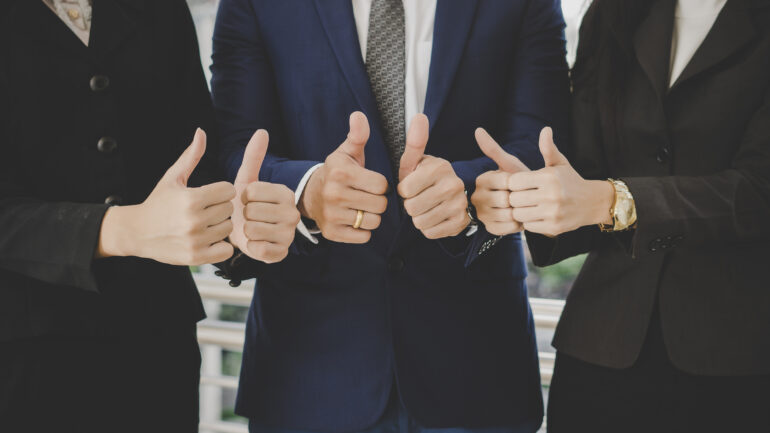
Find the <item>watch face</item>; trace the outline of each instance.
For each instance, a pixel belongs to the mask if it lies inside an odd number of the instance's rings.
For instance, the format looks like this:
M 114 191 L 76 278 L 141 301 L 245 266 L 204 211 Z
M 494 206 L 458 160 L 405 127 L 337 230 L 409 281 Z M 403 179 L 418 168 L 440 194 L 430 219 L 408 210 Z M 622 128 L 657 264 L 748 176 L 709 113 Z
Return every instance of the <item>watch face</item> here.
M 635 205 L 631 193 L 623 191 L 618 193 L 618 199 L 616 205 L 615 212 L 617 225 L 623 228 L 627 228 L 632 223 L 631 220 L 635 209 Z

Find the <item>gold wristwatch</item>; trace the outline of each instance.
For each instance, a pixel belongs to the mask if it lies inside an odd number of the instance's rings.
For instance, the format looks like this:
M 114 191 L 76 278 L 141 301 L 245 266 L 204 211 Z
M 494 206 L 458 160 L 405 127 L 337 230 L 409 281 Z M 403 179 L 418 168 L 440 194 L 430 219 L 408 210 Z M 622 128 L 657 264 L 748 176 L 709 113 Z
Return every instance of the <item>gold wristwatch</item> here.
M 609 211 L 613 222 L 611 225 L 607 224 L 598 224 L 602 232 L 618 232 L 627 230 L 635 227 L 637 220 L 637 216 L 634 198 L 625 182 L 613 179 L 608 179 L 615 191 L 615 196 L 613 204 Z

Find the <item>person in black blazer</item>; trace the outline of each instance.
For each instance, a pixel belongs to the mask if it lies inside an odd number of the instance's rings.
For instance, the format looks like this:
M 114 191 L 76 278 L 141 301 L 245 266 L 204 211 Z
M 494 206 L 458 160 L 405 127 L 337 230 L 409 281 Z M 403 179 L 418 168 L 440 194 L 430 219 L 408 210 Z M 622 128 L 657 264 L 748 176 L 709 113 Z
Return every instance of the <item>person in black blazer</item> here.
M 248 157 L 236 186 L 218 181 L 217 163 L 203 156 L 217 146 L 198 127 L 214 132 L 213 109 L 201 65 L 193 23 L 185 1 L 101 0 L 76 2 L 12 0 L 4 2 L 0 23 L 0 249 L 0 432 L 16 433 L 37 432 L 197 432 L 200 355 L 196 339 L 196 324 L 205 314 L 188 266 L 225 261 L 235 253 L 229 238 L 248 255 L 267 262 L 278 260 L 287 253 L 299 215 L 289 189 L 255 182 L 268 137 L 259 131 L 246 149 Z M 260 216 L 283 217 L 284 223 L 270 224 L 269 237 L 261 237 Z
M 482 175 L 474 200 L 480 219 L 500 234 L 525 229 L 535 264 L 545 266 L 588 251 L 589 256 L 570 293 L 553 342 L 558 351 L 549 402 L 548 432 L 770 432 L 770 292 L 767 288 L 767 266 L 770 261 L 770 31 L 770 2 L 755 0 L 697 2 L 695 15 L 686 14 L 687 1 L 595 0 L 584 19 L 577 61 L 573 71 L 573 139 L 560 154 L 548 129 L 542 132 L 540 147 L 548 167 L 533 173 L 521 168 L 512 156 L 503 154 L 486 132 L 477 132 L 481 147 L 496 155 L 502 170 Z M 693 32 L 703 32 L 688 61 L 680 57 L 687 43 L 693 41 Z M 708 7 L 716 7 L 710 27 L 702 28 Z

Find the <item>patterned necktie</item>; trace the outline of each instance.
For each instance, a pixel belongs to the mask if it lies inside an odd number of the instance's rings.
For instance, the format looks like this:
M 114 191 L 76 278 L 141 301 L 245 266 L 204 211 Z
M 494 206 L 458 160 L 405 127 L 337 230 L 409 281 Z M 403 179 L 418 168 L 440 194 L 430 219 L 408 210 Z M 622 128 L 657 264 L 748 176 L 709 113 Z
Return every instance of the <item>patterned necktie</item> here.
M 405 114 L 405 69 L 406 59 L 404 10 L 402 0 L 373 0 L 369 20 L 366 60 L 366 68 L 385 130 L 385 142 L 389 149 L 393 168 L 397 176 L 401 157 L 404 151 L 406 137 Z

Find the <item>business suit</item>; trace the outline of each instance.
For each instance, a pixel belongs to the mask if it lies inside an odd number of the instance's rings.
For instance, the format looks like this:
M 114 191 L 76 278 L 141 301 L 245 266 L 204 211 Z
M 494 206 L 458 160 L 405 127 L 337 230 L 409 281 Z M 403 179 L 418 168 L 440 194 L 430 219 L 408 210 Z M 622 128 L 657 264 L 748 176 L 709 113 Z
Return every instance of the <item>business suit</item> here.
M 605 59 L 586 50 L 574 71 L 572 148 L 565 149 L 572 163 L 586 179 L 623 179 L 634 198 L 638 215 L 637 228 L 625 233 L 602 234 L 597 227 L 586 227 L 551 240 L 534 234 L 528 238 L 536 265 L 544 266 L 584 252 L 591 253 L 570 293 L 553 342 L 559 352 L 552 390 L 553 432 L 573 431 L 593 416 L 601 404 L 610 415 L 592 423 L 594 431 L 614 431 L 622 424 L 624 431 L 761 431 L 770 425 L 766 412 L 767 398 L 752 393 L 767 386 L 770 367 L 770 296 L 762 283 L 770 251 L 766 242 L 770 237 L 770 49 L 770 8 L 765 1 L 729 0 L 694 57 L 669 89 L 669 63 L 675 1 L 657 0 L 636 32 L 632 46 L 624 48 L 633 61 L 628 72 L 614 131 L 606 117 L 611 108 L 601 101 L 599 83 L 606 83 L 611 70 L 594 67 Z M 588 394 L 605 396 L 594 400 L 584 398 Z M 677 409 L 671 407 L 684 401 L 690 403 Z
M 402 211 L 381 123 L 359 46 L 350 0 L 289 2 L 246 0 L 226 0 L 221 3 L 215 34 L 212 90 L 222 138 L 222 160 L 232 177 L 241 160 L 248 130 L 264 128 L 271 132 L 271 146 L 262 168 L 261 179 L 296 188 L 306 171 L 323 160 L 346 138 L 348 114 L 360 109 L 371 121 L 371 136 L 366 146 L 366 168 L 380 173 L 389 180 L 388 208 L 368 244 L 359 247 L 322 240 L 317 246 L 298 236 L 286 261 L 261 269 L 249 318 L 237 412 L 268 426 L 326 431 L 358 431 L 374 424 L 386 410 L 395 381 L 401 401 L 414 419 L 429 427 L 507 426 L 540 421 L 542 407 L 533 324 L 524 286 L 525 266 L 518 235 L 498 240 L 482 229 L 477 234 L 434 241 L 425 238 Z M 533 166 L 543 165 L 536 146 L 538 132 L 545 123 L 564 131 L 568 91 L 564 55 L 563 20 L 558 2 L 506 1 L 439 1 L 436 12 L 433 51 L 425 110 L 432 126 L 426 153 L 449 161 L 470 192 L 479 174 L 495 166 L 481 154 L 473 139 L 473 130 L 483 125 L 502 137 L 507 149 Z
M 197 431 L 197 389 L 200 358 L 195 337 L 195 323 L 205 315 L 189 269 L 137 258 L 94 259 L 102 218 L 110 205 L 137 204 L 145 200 L 162 175 L 184 150 L 198 126 L 212 130 L 213 112 L 200 62 L 192 20 L 184 1 L 95 0 L 90 44 L 87 48 L 42 1 L 14 0 L 5 4 L 0 23 L 2 62 L 0 66 L 0 228 L 0 430 L 17 432 L 58 431 Z M 197 174 L 203 179 L 207 169 L 204 165 Z

